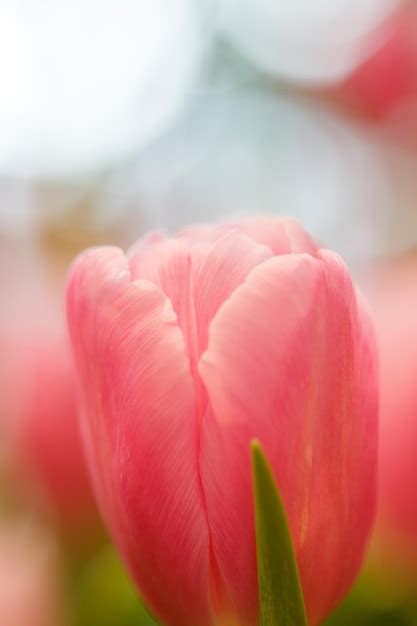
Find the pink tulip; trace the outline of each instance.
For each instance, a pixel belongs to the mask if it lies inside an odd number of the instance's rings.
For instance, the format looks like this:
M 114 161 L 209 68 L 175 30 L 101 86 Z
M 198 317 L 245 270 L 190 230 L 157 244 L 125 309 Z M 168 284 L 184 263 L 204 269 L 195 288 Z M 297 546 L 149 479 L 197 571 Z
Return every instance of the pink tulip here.
M 104 518 L 150 608 L 171 626 L 256 625 L 259 620 L 249 441 L 256 436 L 262 443 L 273 466 L 289 517 L 310 623 L 317 624 L 347 591 L 361 562 L 374 512 L 377 404 L 374 346 L 369 321 L 342 261 L 332 252 L 318 249 L 307 233 L 292 220 L 259 217 L 238 223 L 190 228 L 171 238 L 155 234 L 139 241 L 127 256 L 116 247 L 90 249 L 77 260 L 70 274 L 67 303 L 70 332 L 84 395 L 82 424 L 89 465 Z
M 381 365 L 380 403 L 381 409 L 380 465 L 380 501 L 377 526 L 379 538 L 378 549 L 386 553 L 386 557 L 398 559 L 400 553 L 404 566 L 407 561 L 417 569 L 417 412 L 417 256 L 410 257 L 380 265 L 367 278 L 367 292 L 374 310 Z

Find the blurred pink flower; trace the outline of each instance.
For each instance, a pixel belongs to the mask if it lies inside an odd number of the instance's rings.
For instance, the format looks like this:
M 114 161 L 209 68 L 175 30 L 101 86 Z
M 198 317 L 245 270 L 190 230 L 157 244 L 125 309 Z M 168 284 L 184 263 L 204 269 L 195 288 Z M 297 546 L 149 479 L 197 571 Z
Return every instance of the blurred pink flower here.
M 33 267 L 14 258 L 8 258 L 9 265 L 18 265 L 20 272 L 15 268 L 1 277 L 2 295 L 2 308 L 0 322 L 1 365 L 0 424 L 13 483 L 24 495 L 44 503 L 55 512 L 68 530 L 88 526 L 96 520 L 95 508 L 83 457 L 78 428 L 73 367 L 65 327 L 59 290 L 48 281 L 38 264 L 32 259 Z
M 367 277 L 365 287 L 374 310 L 380 355 L 380 502 L 377 528 L 379 533 L 379 548 L 389 552 L 404 564 L 408 561 L 417 569 L 417 493 L 416 489 L 417 467 L 417 322 L 417 256 L 411 255 L 407 258 L 384 263 L 372 271 Z
M 61 626 L 64 622 L 61 591 L 58 579 L 57 555 L 54 546 L 50 544 L 42 534 L 31 529 L 4 523 L 0 529 L 0 615 L 1 623 L 5 626 Z
M 400 9 L 396 11 L 374 35 L 375 39 L 381 41 L 374 53 L 360 65 L 345 83 L 343 89 L 345 94 L 359 111 L 377 119 L 393 116 L 397 110 L 413 102 L 416 109 L 417 91 L 417 12 L 413 4 L 403 3 Z
M 234 224 L 192 227 L 169 239 L 157 234 L 140 240 L 127 256 L 118 248 L 104 247 L 89 250 L 77 259 L 69 278 L 67 303 L 70 332 L 84 392 L 83 426 L 85 444 L 97 494 L 106 522 L 148 604 L 168 625 L 258 624 L 257 580 L 249 449 L 251 438 L 259 437 L 273 466 L 288 512 L 310 623 L 317 625 L 348 589 L 360 565 L 374 513 L 377 409 L 377 393 L 373 336 L 367 314 L 357 297 L 346 267 L 335 253 L 318 249 L 307 233 L 293 220 L 257 217 Z

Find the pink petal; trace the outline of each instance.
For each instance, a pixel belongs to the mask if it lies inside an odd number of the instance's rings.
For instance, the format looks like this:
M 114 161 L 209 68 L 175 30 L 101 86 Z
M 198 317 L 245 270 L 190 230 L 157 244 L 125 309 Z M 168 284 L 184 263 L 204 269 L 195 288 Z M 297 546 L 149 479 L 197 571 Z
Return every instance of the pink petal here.
M 272 250 L 275 255 L 280 255 L 290 253 L 299 253 L 306 252 L 315 256 L 318 248 L 310 236 L 299 223 L 292 219 L 283 217 L 254 216 L 240 221 L 238 224 L 240 229 L 255 241 L 266 245 Z
M 160 243 L 166 239 L 166 236 L 162 233 L 158 231 L 151 231 L 137 240 L 133 246 L 128 250 L 127 255 L 130 260 L 135 259 L 139 259 L 142 255 L 147 253 L 153 246 Z M 133 261 L 133 265 L 136 263 Z
M 307 252 L 313 256 L 317 253 L 318 247 L 311 237 L 297 221 L 291 218 L 267 216 L 261 215 L 211 224 L 200 224 L 182 229 L 178 234 L 181 238 L 186 238 L 190 241 L 214 241 L 220 237 L 232 231 L 239 231 L 247 235 L 254 241 L 266 246 L 276 255 Z
M 282 218 L 283 225 L 291 244 L 291 251 L 294 253 L 301 253 L 305 252 L 315 256 L 317 255 L 319 249 L 316 243 L 306 230 L 295 220 L 290 218 Z
M 257 623 L 256 571 L 249 447 L 252 437 L 260 439 L 272 464 L 286 505 L 297 553 L 310 623 L 316 625 L 334 605 L 356 573 L 373 514 L 373 499 L 375 456 L 375 390 L 372 371 L 373 355 L 357 317 L 355 295 L 346 270 L 337 257 L 326 252 L 320 260 L 305 254 L 276 257 L 255 268 L 244 283 L 219 310 L 211 325 L 208 349 L 201 359 L 199 369 L 207 389 L 213 411 L 208 411 L 202 426 L 200 464 L 213 547 L 217 562 L 244 624 Z
M 90 468 L 104 516 L 147 602 L 164 621 L 175 626 L 187 624 L 211 625 L 211 616 L 208 595 L 208 533 L 198 472 L 197 444 L 198 440 L 194 390 L 185 353 L 184 341 L 169 300 L 155 285 L 143 280 L 131 282 L 127 259 L 117 248 L 102 248 L 85 253 L 72 270 L 68 290 L 68 319 L 76 359 L 85 392 L 84 437 Z
M 186 237 L 179 239 L 169 239 L 149 249 L 147 254 L 134 255 L 130 261 L 132 276 L 148 279 L 158 285 L 170 299 L 178 316 L 178 322 L 183 332 L 188 351 L 196 392 L 196 413 L 199 424 L 207 409 L 207 394 L 198 374 L 197 367 L 200 356 L 207 346 L 209 325 L 219 308 L 245 279 L 249 272 L 256 266 L 272 256 L 272 252 L 266 247 L 255 243 L 234 229 L 230 229 L 227 234 L 222 233 L 218 239 L 209 238 L 200 241 L 198 246 L 193 245 Z M 211 600 L 216 604 L 213 594 L 223 596 L 223 580 L 219 579 L 215 559 L 211 558 L 210 576 Z
M 271 257 L 271 251 L 264 246 L 255 243 L 232 228 L 226 235 L 222 232 L 219 238 L 212 240 L 200 241 L 198 246 L 193 246 L 186 238 L 168 239 L 138 255 L 134 255 L 129 261 L 133 277 L 146 279 L 155 283 L 168 296 L 178 317 L 178 322 L 183 332 L 188 349 L 193 375 L 198 378 L 197 363 L 201 354 L 207 347 L 209 325 L 219 307 L 244 280 L 249 272 L 258 264 Z

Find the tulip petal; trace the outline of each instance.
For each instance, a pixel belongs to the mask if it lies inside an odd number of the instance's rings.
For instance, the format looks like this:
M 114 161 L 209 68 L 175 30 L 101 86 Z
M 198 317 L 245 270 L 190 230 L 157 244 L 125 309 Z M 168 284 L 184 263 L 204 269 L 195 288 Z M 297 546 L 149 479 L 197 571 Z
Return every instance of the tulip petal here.
M 255 268 L 219 310 L 211 325 L 207 351 L 201 357 L 199 370 L 208 392 L 211 406 L 204 419 L 200 439 L 200 467 L 214 552 L 220 569 L 244 624 L 254 624 L 257 618 L 256 569 L 249 449 L 251 439 L 258 438 L 271 462 L 286 508 L 295 546 L 310 624 L 317 624 L 334 605 L 350 583 L 358 565 L 371 522 L 371 507 L 359 505 L 373 496 L 375 456 L 369 437 L 375 438 L 374 388 L 367 392 L 365 375 L 372 358 L 367 359 L 369 338 L 361 329 L 356 308 L 356 297 L 346 269 L 336 255 L 321 251 L 316 258 L 305 254 L 276 257 Z M 371 400 L 362 404 L 366 392 Z M 351 480 L 352 472 L 361 479 Z M 358 382 L 357 369 L 363 377 Z
M 137 240 L 132 247 L 128 250 L 127 255 L 130 260 L 134 258 L 139 258 L 156 244 L 160 243 L 166 239 L 165 233 L 158 231 L 151 231 Z
M 296 220 L 290 218 L 282 217 L 254 216 L 243 220 L 239 222 L 239 228 L 256 242 L 266 245 L 272 250 L 275 255 L 279 255 L 291 253 L 301 253 L 305 252 L 315 256 L 317 251 L 317 247 L 310 236 Z
M 239 220 L 214 224 L 202 224 L 182 229 L 178 234 L 180 237 L 187 238 L 191 241 L 213 241 L 232 231 L 239 231 L 245 234 L 255 242 L 266 246 L 276 255 L 307 252 L 315 257 L 318 250 L 317 246 L 311 237 L 297 221 L 291 218 L 255 215 L 257 216 L 247 217 Z
M 175 626 L 182 626 L 187 623 L 208 626 L 212 623 L 208 594 L 208 533 L 201 488 L 198 477 L 197 430 L 194 389 L 185 352 L 184 340 L 170 302 L 157 286 L 147 281 L 131 281 L 127 258 L 117 248 L 101 248 L 85 253 L 77 262 L 71 273 L 68 290 L 68 321 L 77 364 L 83 384 L 85 409 L 83 420 L 84 439 L 91 471 L 104 517 L 145 599 L 164 621 Z
M 183 332 L 189 353 L 192 372 L 197 379 L 197 363 L 201 354 L 207 346 L 209 325 L 219 307 L 244 280 L 253 267 L 271 257 L 271 251 L 265 246 L 254 243 L 246 236 L 233 229 L 212 241 L 208 239 L 196 246 L 191 245 L 186 239 L 168 239 L 130 258 L 130 265 L 133 277 L 146 279 L 155 283 L 168 296 L 178 317 L 178 322 Z

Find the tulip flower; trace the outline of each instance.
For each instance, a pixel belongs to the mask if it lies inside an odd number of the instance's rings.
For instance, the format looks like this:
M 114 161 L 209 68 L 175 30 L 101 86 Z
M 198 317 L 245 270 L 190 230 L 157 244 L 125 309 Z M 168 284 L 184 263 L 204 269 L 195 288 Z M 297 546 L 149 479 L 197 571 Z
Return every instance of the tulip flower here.
M 374 312 L 380 356 L 381 383 L 380 388 L 380 412 L 381 420 L 379 478 L 380 503 L 377 521 L 377 545 L 375 549 L 379 556 L 398 562 L 400 556 L 403 566 L 408 564 L 417 569 L 417 495 L 416 491 L 417 461 L 416 449 L 417 443 L 417 326 L 416 322 L 417 302 L 417 256 L 411 255 L 405 258 L 383 263 L 371 271 L 366 278 L 366 290 Z
M 372 328 L 362 301 L 355 291 L 345 265 L 335 253 L 319 249 L 302 227 L 288 219 L 260 217 L 235 223 L 188 228 L 172 238 L 157 234 L 140 239 L 127 256 L 117 247 L 100 247 L 84 252 L 75 263 L 68 278 L 67 307 L 70 333 L 83 394 L 81 419 L 86 452 L 98 500 L 107 525 L 150 609 L 170 626 L 256 625 L 258 621 L 257 571 L 249 442 L 256 436 L 268 456 L 287 511 L 310 624 L 318 624 L 348 590 L 361 562 L 374 513 L 377 410 L 377 391 Z

